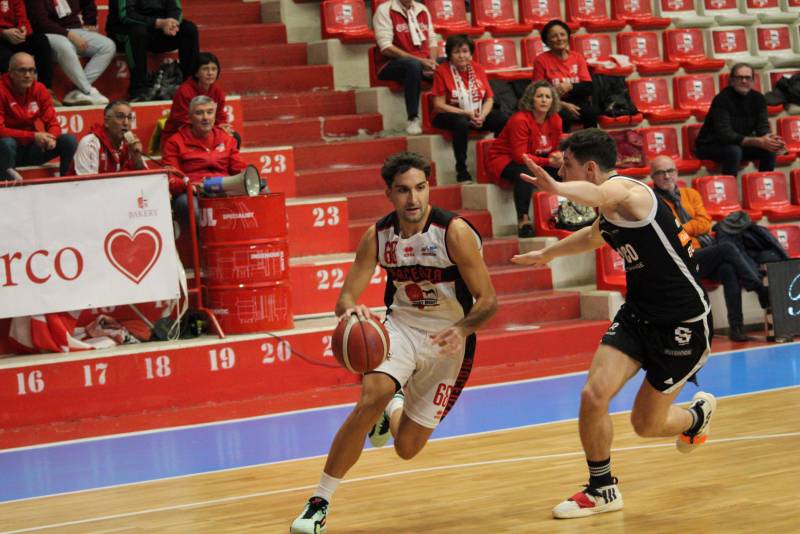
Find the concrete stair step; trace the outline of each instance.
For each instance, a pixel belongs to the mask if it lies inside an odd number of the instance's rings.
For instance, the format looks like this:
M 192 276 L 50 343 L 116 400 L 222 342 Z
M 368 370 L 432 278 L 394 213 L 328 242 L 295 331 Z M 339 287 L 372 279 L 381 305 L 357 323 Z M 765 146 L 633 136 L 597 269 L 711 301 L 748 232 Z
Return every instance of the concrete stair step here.
M 223 24 L 253 24 L 261 22 L 261 8 L 260 3 L 254 2 L 206 3 L 197 3 L 196 0 L 190 2 L 186 2 L 184 6 L 184 14 L 185 18 L 203 27 L 201 33 L 209 26 L 213 26 Z
M 319 169 L 341 165 L 355 165 L 382 164 L 386 157 L 401 150 L 406 150 L 407 146 L 405 137 L 389 137 L 377 139 L 353 140 L 296 144 L 294 148 L 297 170 Z
M 498 311 L 486 326 L 487 329 L 517 327 L 524 328 L 534 325 L 554 321 L 580 318 L 580 297 L 579 292 L 543 290 L 520 293 L 498 295 Z
M 227 69 L 219 82 L 224 90 L 230 94 L 250 94 L 284 92 L 308 91 L 318 88 L 333 88 L 333 67 L 329 65 L 296 65 L 294 66 L 262 67 L 247 67 Z
M 380 132 L 383 128 L 383 117 L 379 114 L 354 114 L 352 115 L 337 115 L 318 117 L 308 117 L 288 119 L 264 120 L 249 120 L 244 122 L 244 138 L 248 140 L 248 144 L 256 146 L 267 146 L 284 144 L 302 141 L 309 141 L 322 140 L 328 137 L 350 137 L 362 134 L 372 134 Z
M 385 194 L 385 190 L 373 190 L 369 191 L 352 192 L 348 194 L 348 209 L 351 218 L 355 219 L 372 218 L 376 220 L 392 210 L 392 206 Z M 461 206 L 461 187 L 457 185 L 449 185 L 445 186 L 435 186 L 430 189 L 430 203 L 440 208 L 451 211 L 457 211 Z
M 218 48 L 213 51 L 220 61 L 223 67 L 223 79 L 228 69 L 234 66 L 241 67 L 255 67 L 301 65 L 307 65 L 307 43 L 277 43 L 253 46 L 249 46 L 245 48 L 234 46 Z
M 510 265 L 508 266 L 494 266 L 489 268 L 492 283 L 498 295 L 517 294 L 528 291 L 545 290 L 552 289 L 552 281 L 550 269 L 546 267 L 541 267 L 533 268 Z
M 320 91 L 276 94 L 272 95 L 249 95 L 242 98 L 248 120 L 263 120 L 286 119 L 338 115 L 351 115 L 357 113 L 354 91 L 329 91 Z
M 226 47 L 243 47 L 270 44 L 285 44 L 287 40 L 286 25 L 276 23 L 256 24 L 223 24 L 204 27 L 199 33 L 201 50 L 214 50 Z

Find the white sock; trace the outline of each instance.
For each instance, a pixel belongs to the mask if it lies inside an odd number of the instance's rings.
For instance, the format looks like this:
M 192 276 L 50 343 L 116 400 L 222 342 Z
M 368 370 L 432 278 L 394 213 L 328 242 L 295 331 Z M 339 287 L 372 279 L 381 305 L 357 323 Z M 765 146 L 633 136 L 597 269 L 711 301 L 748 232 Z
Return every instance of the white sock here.
M 391 418 L 392 414 L 397 410 L 403 408 L 404 402 L 404 396 L 394 396 L 388 404 L 384 412 Z
M 330 503 L 333 495 L 342 479 L 332 477 L 323 472 L 320 479 L 319 485 L 313 495 L 321 497 Z

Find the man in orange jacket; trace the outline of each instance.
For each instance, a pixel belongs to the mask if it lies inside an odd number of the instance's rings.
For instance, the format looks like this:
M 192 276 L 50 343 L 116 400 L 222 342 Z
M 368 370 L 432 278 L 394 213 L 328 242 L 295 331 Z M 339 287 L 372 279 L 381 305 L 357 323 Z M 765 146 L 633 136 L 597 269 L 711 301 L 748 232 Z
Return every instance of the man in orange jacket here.
M 658 156 L 651 163 L 650 174 L 654 182 L 654 190 L 659 197 L 666 202 L 691 238 L 694 250 L 694 258 L 698 266 L 700 277 L 717 281 L 722 284 L 728 315 L 730 340 L 740 342 L 753 339 L 744 334 L 741 289 L 757 292 L 761 307 L 768 308 L 769 301 L 768 290 L 763 284 L 760 276 L 743 257 L 741 251 L 729 242 L 716 242 L 710 234 L 711 228 L 711 219 L 704 206 L 700 194 L 696 190 L 677 186 L 677 171 L 674 160 L 668 156 Z

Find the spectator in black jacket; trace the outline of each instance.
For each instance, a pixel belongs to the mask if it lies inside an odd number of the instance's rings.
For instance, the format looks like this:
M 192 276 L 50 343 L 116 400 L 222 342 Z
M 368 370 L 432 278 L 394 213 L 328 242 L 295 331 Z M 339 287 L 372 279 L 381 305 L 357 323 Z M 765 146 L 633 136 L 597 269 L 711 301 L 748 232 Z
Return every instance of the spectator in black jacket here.
M 131 82 L 129 90 L 130 101 L 142 101 L 147 90 L 147 51 L 161 53 L 177 49 L 184 80 L 193 74 L 191 71 L 199 53 L 199 40 L 197 26 L 184 18 L 179 0 L 109 0 L 109 15 L 106 26 L 106 32 L 126 54 L 131 73 Z
M 713 99 L 710 109 L 696 140 L 695 154 L 698 158 L 713 160 L 721 166 L 721 174 L 737 176 L 741 162 L 745 160 L 757 160 L 759 171 L 774 171 L 777 153 L 785 149 L 784 141 L 778 136 L 771 133 L 768 121 L 766 100 L 762 94 L 752 89 L 754 78 L 754 72 L 751 66 L 745 63 L 739 63 L 733 66 L 729 79 L 729 86 L 724 89 Z

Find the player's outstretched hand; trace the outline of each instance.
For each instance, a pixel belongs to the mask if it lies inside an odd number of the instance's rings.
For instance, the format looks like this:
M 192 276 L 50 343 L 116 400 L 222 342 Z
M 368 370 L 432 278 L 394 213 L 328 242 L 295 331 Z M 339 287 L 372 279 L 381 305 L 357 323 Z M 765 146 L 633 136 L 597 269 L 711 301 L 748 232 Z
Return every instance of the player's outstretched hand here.
M 462 329 L 456 326 L 451 326 L 431 336 L 431 342 L 439 347 L 439 352 L 441 356 L 457 356 L 463 352 L 465 343 L 466 336 Z
M 523 173 L 520 174 L 520 178 L 536 186 L 539 190 L 550 193 L 557 193 L 558 182 L 553 179 L 548 172 L 536 163 L 529 155 L 526 154 L 522 156 L 524 162 L 530 171 L 531 175 Z
M 545 249 L 538 250 L 516 255 L 511 258 L 511 262 L 516 264 L 537 266 L 538 265 L 546 265 L 551 259 L 545 253 Z
M 347 308 L 344 313 L 340 316 L 338 318 L 339 321 L 349 318 L 352 314 L 356 314 L 359 318 L 359 319 L 364 320 L 369 318 L 378 319 L 378 317 L 372 313 L 370 309 L 366 305 L 358 304 L 350 308 Z

